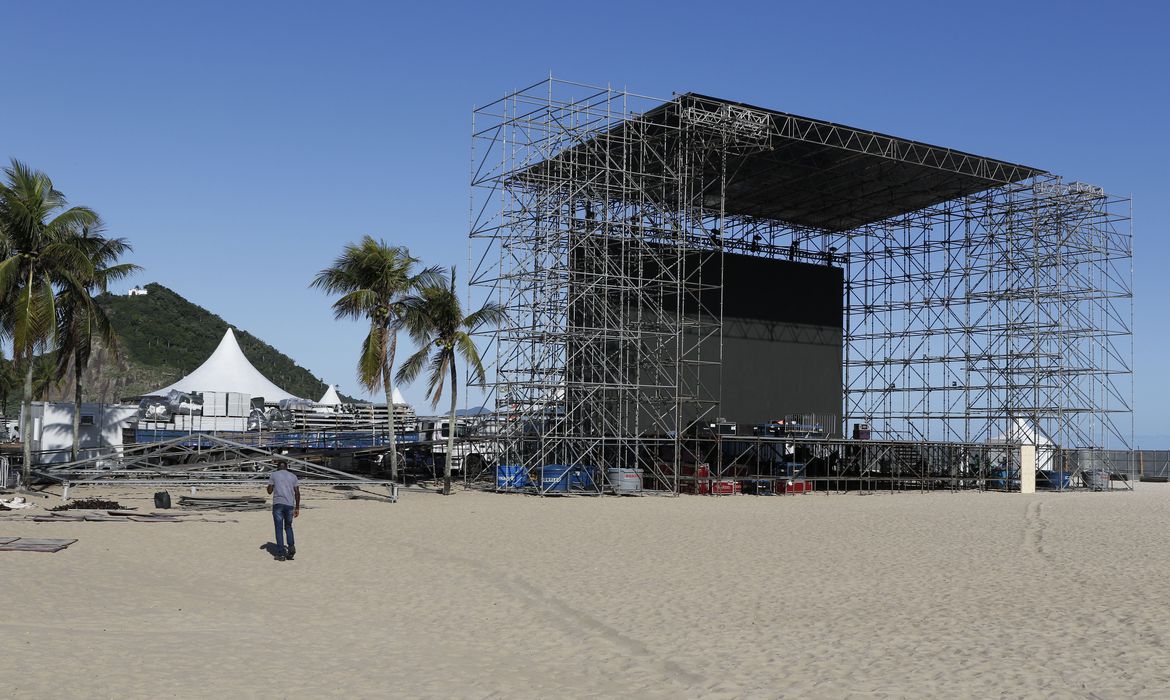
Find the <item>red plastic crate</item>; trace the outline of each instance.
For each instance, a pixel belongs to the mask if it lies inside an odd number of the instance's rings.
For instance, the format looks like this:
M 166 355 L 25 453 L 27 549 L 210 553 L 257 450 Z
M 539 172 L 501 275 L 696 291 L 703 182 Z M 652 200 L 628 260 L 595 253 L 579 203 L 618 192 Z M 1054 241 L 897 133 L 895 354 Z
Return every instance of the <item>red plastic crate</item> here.
M 710 493 L 716 495 L 729 495 L 741 493 L 742 489 L 740 482 L 732 480 L 712 480 L 710 483 Z
M 778 484 L 777 491 L 784 493 L 806 493 L 812 491 L 812 484 L 804 480 L 790 480 Z

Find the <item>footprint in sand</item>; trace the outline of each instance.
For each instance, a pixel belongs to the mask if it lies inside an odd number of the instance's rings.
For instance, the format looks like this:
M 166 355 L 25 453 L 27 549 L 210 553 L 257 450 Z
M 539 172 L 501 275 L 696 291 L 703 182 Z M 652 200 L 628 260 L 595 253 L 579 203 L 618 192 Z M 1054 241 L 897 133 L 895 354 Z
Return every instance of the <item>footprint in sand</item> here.
M 1047 560 L 1051 560 L 1051 556 L 1047 551 L 1045 545 L 1045 533 L 1049 524 L 1044 514 L 1044 507 L 1042 502 L 1033 500 L 1026 505 L 1025 511 L 1022 548 Z

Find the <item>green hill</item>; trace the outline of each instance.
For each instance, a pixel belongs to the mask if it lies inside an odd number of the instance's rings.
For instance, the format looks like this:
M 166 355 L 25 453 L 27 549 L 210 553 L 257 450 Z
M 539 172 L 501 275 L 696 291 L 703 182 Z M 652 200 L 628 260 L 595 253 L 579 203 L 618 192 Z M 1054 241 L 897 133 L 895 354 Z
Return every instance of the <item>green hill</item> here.
M 85 400 L 111 402 L 123 397 L 139 395 L 172 383 L 201 365 L 217 347 L 229 325 L 226 321 L 159 284 L 146 284 L 147 295 L 137 296 L 102 295 L 99 299 L 120 339 L 120 357 L 114 360 L 104 348 L 95 353 L 83 379 Z M 242 351 L 258 370 L 277 385 L 295 395 L 315 400 L 326 391 L 326 383 L 269 344 L 236 327 L 236 336 Z M 73 389 L 69 381 L 49 392 L 53 400 L 71 400 Z

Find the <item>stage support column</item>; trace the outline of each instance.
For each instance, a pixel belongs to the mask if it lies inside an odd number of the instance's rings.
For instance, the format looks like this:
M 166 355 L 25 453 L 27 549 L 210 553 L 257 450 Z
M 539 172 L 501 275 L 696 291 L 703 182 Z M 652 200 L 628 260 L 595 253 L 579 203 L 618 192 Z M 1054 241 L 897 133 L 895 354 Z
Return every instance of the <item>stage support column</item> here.
M 1037 452 L 1036 445 L 1025 444 L 1020 446 L 1020 493 L 1027 494 L 1032 494 L 1036 492 L 1036 474 Z

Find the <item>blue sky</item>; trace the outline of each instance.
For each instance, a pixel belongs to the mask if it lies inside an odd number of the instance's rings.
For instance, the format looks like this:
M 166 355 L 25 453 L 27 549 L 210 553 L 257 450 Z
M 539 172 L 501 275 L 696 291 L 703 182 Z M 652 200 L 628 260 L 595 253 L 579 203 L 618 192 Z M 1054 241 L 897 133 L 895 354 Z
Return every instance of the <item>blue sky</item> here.
M 2 11 L 6 85 L 0 98 L 0 158 L 16 157 L 50 173 L 71 200 L 98 208 L 112 231 L 133 241 L 133 260 L 148 269 L 137 281 L 158 281 L 278 347 L 345 392 L 357 393 L 353 369 L 362 328 L 332 321 L 327 299 L 306 284 L 349 241 L 369 233 L 406 246 L 429 263 L 467 267 L 469 120 L 472 108 L 549 75 L 654 95 L 698 91 L 1024 163 L 1133 196 L 1137 258 L 1137 444 L 1170 449 L 1164 396 L 1170 371 L 1163 358 L 1169 337 L 1166 229 L 1170 223 L 1170 46 L 1170 14 L 1161 3 L 661 3 L 418 3 L 406 9 L 387 3 L 160 3 L 12 3 Z M 404 393 L 422 405 L 422 384 Z

